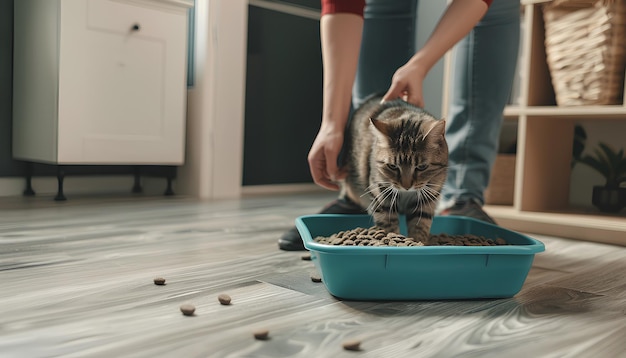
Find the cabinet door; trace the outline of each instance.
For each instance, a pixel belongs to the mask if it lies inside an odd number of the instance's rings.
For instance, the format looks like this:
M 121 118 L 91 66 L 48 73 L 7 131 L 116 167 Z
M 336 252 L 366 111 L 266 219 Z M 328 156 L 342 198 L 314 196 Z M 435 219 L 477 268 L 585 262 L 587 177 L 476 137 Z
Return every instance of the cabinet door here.
M 131 0 L 61 0 L 60 27 L 58 162 L 69 164 L 182 164 L 184 160 L 185 113 L 186 107 L 186 51 L 187 13 L 184 7 L 169 5 L 167 1 Z

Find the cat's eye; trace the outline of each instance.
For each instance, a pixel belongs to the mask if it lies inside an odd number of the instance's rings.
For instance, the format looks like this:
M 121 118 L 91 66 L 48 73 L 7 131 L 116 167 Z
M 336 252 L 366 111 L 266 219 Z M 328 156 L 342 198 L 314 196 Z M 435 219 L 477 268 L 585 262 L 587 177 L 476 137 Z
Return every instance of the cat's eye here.
M 419 171 L 423 171 L 427 169 L 428 168 L 428 164 L 421 163 L 423 164 L 420 164 L 415 168 Z
M 399 169 L 398 166 L 392 163 L 387 163 L 386 165 L 389 170 L 395 171 Z

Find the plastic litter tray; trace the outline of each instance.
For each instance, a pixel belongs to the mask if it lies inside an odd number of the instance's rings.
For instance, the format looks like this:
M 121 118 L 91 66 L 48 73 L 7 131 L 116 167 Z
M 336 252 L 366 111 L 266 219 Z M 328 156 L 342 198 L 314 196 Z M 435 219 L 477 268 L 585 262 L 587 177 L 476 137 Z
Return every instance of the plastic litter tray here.
M 520 291 L 531 267 L 535 254 L 546 250 L 542 242 L 516 232 L 471 218 L 450 216 L 434 216 L 431 234 L 445 233 L 452 235 L 472 234 L 494 239 L 500 237 L 511 245 L 491 246 L 423 246 L 401 247 L 371 246 L 342 246 L 316 243 L 313 239 L 319 236 L 327 237 L 340 231 L 361 227 L 368 228 L 374 225 L 373 219 L 368 215 L 317 214 L 297 217 L 296 225 L 329 293 L 338 298 L 350 300 L 415 300 L 501 298 L 512 297 Z

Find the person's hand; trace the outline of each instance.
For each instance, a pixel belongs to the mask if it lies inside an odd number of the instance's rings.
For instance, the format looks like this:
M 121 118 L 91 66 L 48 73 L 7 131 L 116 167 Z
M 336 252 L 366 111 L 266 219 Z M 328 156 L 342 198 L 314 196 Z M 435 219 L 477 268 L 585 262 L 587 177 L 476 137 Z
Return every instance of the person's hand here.
M 391 86 L 383 97 L 383 102 L 400 98 L 407 102 L 420 107 L 424 108 L 423 91 L 422 85 L 425 75 L 424 69 L 418 64 L 410 61 L 399 69 L 393 74 Z
M 403 66 L 396 71 L 392 79 L 392 84 L 382 100 L 386 101 L 400 98 L 414 105 L 424 107 L 422 85 L 427 73 L 453 46 L 471 31 L 484 15 L 488 9 L 486 2 L 481 0 L 453 0 L 448 6 L 431 35 L 422 48 Z
M 343 144 L 344 136 L 343 130 L 337 130 L 322 126 L 308 154 L 308 161 L 312 177 L 315 183 L 329 190 L 339 190 L 338 180 L 345 178 L 346 174 L 337 166 L 337 160 Z

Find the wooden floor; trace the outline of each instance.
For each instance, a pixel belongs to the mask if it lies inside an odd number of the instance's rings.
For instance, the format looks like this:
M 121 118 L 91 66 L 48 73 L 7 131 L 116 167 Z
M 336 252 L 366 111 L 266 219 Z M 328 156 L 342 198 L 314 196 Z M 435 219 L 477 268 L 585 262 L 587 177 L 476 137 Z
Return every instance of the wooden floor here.
M 376 302 L 341 301 L 329 295 L 323 284 L 310 281 L 313 263 L 301 259 L 301 252 L 280 252 L 275 241 L 283 231 L 291 227 L 296 216 L 317 212 L 332 196 L 303 194 L 272 197 L 259 196 L 233 201 L 203 202 L 179 197 L 75 198 L 60 204 L 49 198 L 0 198 L 0 357 L 13 357 L 435 357 L 626 357 L 626 247 L 532 235 L 545 243 L 546 251 L 535 256 L 535 263 L 521 292 L 511 299 L 459 301 Z M 349 339 L 362 340 L 360 352 L 343 351 L 342 342 Z M 196 316 L 183 316 L 178 308 L 183 302 L 196 305 Z M 270 329 L 270 340 L 254 340 L 252 332 L 260 328 Z M 233 298 L 230 306 L 220 305 L 216 296 L 225 292 Z M 152 279 L 158 275 L 167 279 L 166 286 L 155 286 Z

